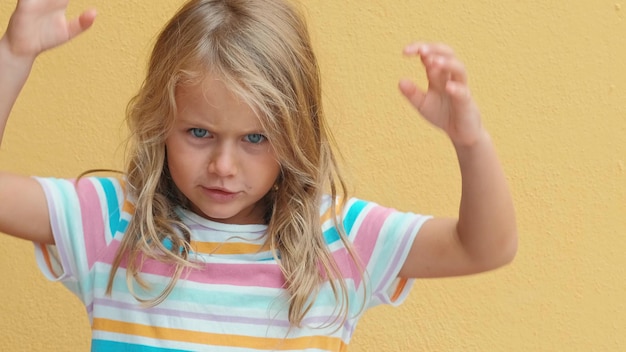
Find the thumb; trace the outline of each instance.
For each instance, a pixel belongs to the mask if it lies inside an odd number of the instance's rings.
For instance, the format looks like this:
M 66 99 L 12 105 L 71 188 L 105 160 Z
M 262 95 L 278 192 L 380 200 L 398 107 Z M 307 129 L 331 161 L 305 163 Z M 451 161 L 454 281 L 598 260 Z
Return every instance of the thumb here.
M 68 27 L 69 39 L 71 39 L 82 33 L 91 27 L 95 20 L 97 13 L 95 9 L 91 9 L 82 13 L 79 17 L 72 20 L 68 23 Z
M 413 82 L 407 79 L 402 79 L 399 83 L 399 88 L 402 93 L 417 110 L 420 111 L 425 97 L 425 93 L 418 88 Z

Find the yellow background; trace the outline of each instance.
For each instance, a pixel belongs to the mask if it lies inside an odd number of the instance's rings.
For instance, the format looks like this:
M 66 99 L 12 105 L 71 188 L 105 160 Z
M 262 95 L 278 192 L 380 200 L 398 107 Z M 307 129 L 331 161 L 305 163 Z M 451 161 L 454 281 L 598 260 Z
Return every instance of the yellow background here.
M 468 67 L 473 93 L 481 108 L 484 120 L 496 143 L 513 191 L 518 215 L 520 247 L 514 264 L 494 272 L 470 277 L 417 281 L 406 303 L 399 308 L 381 307 L 368 312 L 357 328 L 350 351 L 626 351 L 626 160 L 626 4 L 615 0 L 544 1 L 492 0 L 450 1 L 306 0 L 312 33 L 322 68 L 327 112 L 346 160 L 349 179 L 357 196 L 401 209 L 440 215 L 455 215 L 460 188 L 455 155 L 444 135 L 427 124 L 403 100 L 396 88 L 399 77 L 408 76 L 424 82 L 419 62 L 401 57 L 401 47 L 414 40 L 439 41 L 451 44 Z M 1 168 L 29 175 L 72 177 L 89 168 L 121 168 L 123 151 L 119 146 L 126 133 L 122 122 L 125 105 L 142 80 L 147 54 L 156 33 L 182 2 L 178 0 L 75 0 L 69 5 L 71 15 L 88 6 L 97 6 L 100 15 L 92 31 L 70 44 L 41 56 L 9 122 L 0 156 Z M 31 243 L 2 236 L 0 240 L 0 351 L 88 351 L 89 325 L 82 305 L 59 284 L 47 282 L 36 268 Z M 16 1 L 0 2 L 0 25 L 5 28 Z

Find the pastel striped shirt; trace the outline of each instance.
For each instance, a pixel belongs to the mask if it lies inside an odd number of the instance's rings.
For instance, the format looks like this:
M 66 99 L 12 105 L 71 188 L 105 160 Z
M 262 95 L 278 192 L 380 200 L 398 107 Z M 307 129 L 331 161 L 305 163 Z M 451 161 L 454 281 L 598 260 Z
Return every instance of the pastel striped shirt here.
M 91 351 L 129 351 L 154 352 L 177 351 L 345 351 L 360 317 L 366 309 L 381 304 L 398 305 L 404 300 L 411 286 L 411 281 L 396 278 L 419 228 L 429 217 L 410 213 L 404 213 L 355 198 L 349 199 L 341 208 L 344 227 L 366 270 L 363 280 L 339 237 L 330 217 L 330 198 L 325 198 L 320 213 L 325 241 L 339 266 L 348 288 L 349 316 L 343 325 L 331 324 L 337 316 L 337 302 L 328 284 L 323 285 L 312 307 L 299 328 L 290 326 L 288 319 L 288 297 L 283 276 L 272 254 L 263 247 L 266 225 L 233 225 L 210 221 L 180 208 L 178 214 L 191 231 L 192 256 L 201 263 L 200 268 L 191 270 L 180 279 L 172 293 L 159 305 L 149 308 L 141 305 L 128 290 L 124 263 L 116 273 L 111 297 L 105 294 L 112 262 L 135 208 L 126 196 L 123 181 L 117 178 L 87 177 L 79 181 L 47 178 L 38 178 L 46 194 L 55 242 L 54 246 L 36 245 L 35 250 L 39 267 L 50 280 L 60 281 L 84 303 L 92 328 Z M 142 267 L 141 277 L 152 286 L 146 291 L 134 283 L 135 293 L 147 300 L 162 290 L 169 281 L 172 271 L 170 266 L 148 259 Z

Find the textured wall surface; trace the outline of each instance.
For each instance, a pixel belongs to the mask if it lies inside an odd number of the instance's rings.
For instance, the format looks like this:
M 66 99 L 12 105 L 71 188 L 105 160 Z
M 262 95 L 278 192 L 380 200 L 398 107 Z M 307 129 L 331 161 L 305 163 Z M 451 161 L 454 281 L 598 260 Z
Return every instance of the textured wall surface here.
M 322 68 L 327 112 L 344 156 L 349 179 L 357 196 L 405 210 L 445 216 L 455 215 L 460 190 L 455 155 L 444 135 L 430 127 L 405 103 L 396 88 L 398 79 L 405 76 L 424 81 L 419 62 L 401 57 L 401 47 L 414 40 L 439 41 L 451 44 L 468 67 L 472 88 L 509 177 L 518 212 L 520 248 L 514 264 L 491 273 L 471 277 L 417 281 L 406 303 L 399 308 L 379 307 L 367 313 L 354 336 L 350 351 L 626 351 L 626 268 L 626 140 L 626 3 L 603 0 L 543 1 L 483 0 L 449 1 L 306 0 L 311 29 Z M 69 13 L 74 14 L 87 6 L 97 6 L 100 15 L 92 31 L 73 42 L 40 58 L 10 120 L 0 155 L 1 168 L 30 175 L 72 177 L 89 168 L 120 168 L 122 164 L 123 115 L 126 103 L 140 83 L 150 45 L 159 28 L 182 2 L 178 0 L 72 0 Z M 47 282 L 36 268 L 31 243 L 0 236 L 0 271 L 4 287 L 0 292 L 0 351 L 88 351 L 89 329 L 83 306 L 59 284 Z M 0 26 L 4 29 L 16 1 L 1 1 Z

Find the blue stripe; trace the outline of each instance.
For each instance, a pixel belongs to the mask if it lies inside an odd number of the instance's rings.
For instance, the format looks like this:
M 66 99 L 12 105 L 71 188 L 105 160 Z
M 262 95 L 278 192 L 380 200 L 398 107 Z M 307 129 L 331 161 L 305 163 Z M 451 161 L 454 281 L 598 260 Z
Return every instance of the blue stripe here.
M 109 216 L 109 222 L 110 232 L 112 236 L 117 232 L 120 221 L 121 216 L 120 211 L 116 188 L 111 179 L 107 178 L 96 178 L 101 184 L 105 193 L 107 204 Z
M 352 228 L 358 217 L 365 207 L 367 206 L 368 202 L 361 200 L 356 200 L 350 207 L 349 211 L 345 216 L 343 220 L 343 224 L 345 231 L 349 234 L 352 230 Z
M 129 224 L 129 221 L 125 219 L 121 219 L 118 227 L 117 232 L 121 233 L 125 233 Z M 114 237 L 116 233 L 112 233 L 113 238 Z
M 356 200 L 350 207 L 347 213 L 344 217 L 343 221 L 343 225 L 346 233 L 349 235 L 355 222 L 362 210 L 366 207 L 368 203 L 361 200 Z M 326 244 L 329 245 L 335 242 L 340 240 L 339 234 L 335 226 L 326 229 L 323 234 Z
M 173 349 L 169 349 L 156 347 L 152 347 L 125 343 L 100 340 L 92 340 L 91 352 L 108 352 L 112 351 L 121 352 L 185 352 L 185 350 Z
M 274 293 L 269 294 L 260 290 L 233 291 L 227 289 L 221 289 L 219 285 L 213 285 L 203 284 L 197 288 L 191 286 L 187 286 L 183 289 L 177 286 L 174 289 L 167 298 L 169 301 L 188 302 L 192 302 L 195 304 L 204 304 L 222 307 L 247 308 L 257 310 L 267 310 L 268 305 L 268 301 L 273 301 L 277 299 Z M 136 282 L 133 282 L 133 287 L 137 295 L 142 298 L 147 299 L 154 298 L 164 290 L 169 282 L 170 277 L 157 277 L 151 280 L 149 290 L 142 289 Z M 132 304 L 137 302 L 134 298 L 130 297 L 130 293 L 127 285 L 125 272 L 119 273 L 114 277 L 113 290 L 113 296 L 115 301 Z M 108 271 L 104 271 L 104 268 L 99 268 L 93 283 L 94 296 L 102 297 L 101 292 L 105 292 L 108 282 Z
M 339 240 L 340 238 L 336 228 L 334 226 L 324 231 L 323 235 L 326 243 L 328 245 L 329 245 Z

